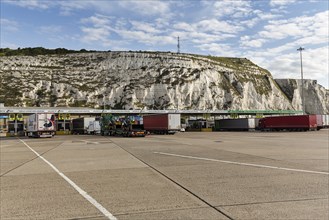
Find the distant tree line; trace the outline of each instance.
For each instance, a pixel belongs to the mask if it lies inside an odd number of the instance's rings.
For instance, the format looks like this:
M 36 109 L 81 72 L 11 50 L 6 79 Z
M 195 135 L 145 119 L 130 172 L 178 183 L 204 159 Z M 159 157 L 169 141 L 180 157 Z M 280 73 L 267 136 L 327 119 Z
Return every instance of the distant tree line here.
M 80 53 L 93 52 L 97 52 L 94 50 L 89 50 L 89 51 L 85 49 L 77 50 L 69 50 L 64 48 L 48 49 L 41 47 L 35 47 L 33 48 L 29 47 L 27 48 L 20 48 L 16 49 L 4 48 L 0 48 L 0 56 L 27 56 L 46 55 L 53 55 L 51 54 L 58 55 L 62 55 L 72 53 Z

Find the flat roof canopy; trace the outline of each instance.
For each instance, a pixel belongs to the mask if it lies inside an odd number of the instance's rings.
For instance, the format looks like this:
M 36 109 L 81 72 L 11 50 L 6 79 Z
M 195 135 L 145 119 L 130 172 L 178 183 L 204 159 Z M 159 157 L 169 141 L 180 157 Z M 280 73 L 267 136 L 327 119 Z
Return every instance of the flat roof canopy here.
M 108 109 L 102 110 L 103 109 L 82 108 L 50 107 L 3 107 L 3 105 L 0 109 L 0 114 L 4 115 L 12 113 L 21 113 L 26 114 L 41 113 L 45 113 L 49 112 L 54 113 L 59 113 L 82 114 L 95 114 L 97 115 L 105 113 L 112 114 L 145 114 L 168 113 L 193 114 L 204 114 L 225 115 L 236 114 L 241 115 L 245 115 L 268 114 L 268 115 L 275 114 L 302 114 L 302 111 L 286 110 L 196 110 L 177 110 L 173 109 L 161 110 L 147 110 L 143 109 L 127 110 Z

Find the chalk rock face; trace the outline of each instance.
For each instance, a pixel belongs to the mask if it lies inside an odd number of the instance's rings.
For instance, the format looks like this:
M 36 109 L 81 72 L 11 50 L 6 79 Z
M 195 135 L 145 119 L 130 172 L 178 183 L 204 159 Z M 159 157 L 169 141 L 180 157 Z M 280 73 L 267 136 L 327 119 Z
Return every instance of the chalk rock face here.
M 288 89 L 296 93 L 292 98 L 278 84 L 267 70 L 263 69 L 244 58 L 232 58 L 210 57 L 188 54 L 180 54 L 156 52 L 96 52 L 88 53 L 61 55 L 15 56 L 1 57 L 0 65 L 1 81 L 1 92 L 0 99 L 5 102 L 5 106 L 82 106 L 99 108 L 124 109 L 192 109 L 227 110 L 225 109 L 244 110 L 299 110 L 298 91 L 292 88 Z M 319 97 L 317 110 L 328 111 L 328 91 L 319 86 L 313 92 Z
M 329 91 L 322 86 L 318 84 L 316 80 L 305 80 L 304 78 L 303 86 L 300 79 L 275 79 L 275 80 L 281 89 L 285 94 L 291 102 L 293 106 L 297 110 L 302 110 L 302 93 L 304 97 L 304 108 L 306 113 L 311 114 L 329 114 Z M 303 88 L 303 92 L 302 92 L 302 88 Z

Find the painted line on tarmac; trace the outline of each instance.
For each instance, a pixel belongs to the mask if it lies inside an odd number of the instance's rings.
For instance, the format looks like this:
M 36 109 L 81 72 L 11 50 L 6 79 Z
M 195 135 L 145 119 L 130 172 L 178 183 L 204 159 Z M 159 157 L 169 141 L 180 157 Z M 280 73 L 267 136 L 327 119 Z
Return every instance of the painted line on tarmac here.
M 325 175 L 329 175 L 329 173 L 327 172 L 316 171 L 308 170 L 296 169 L 280 167 L 264 165 L 259 164 L 243 163 L 231 161 L 222 160 L 207 158 L 190 156 L 186 155 L 173 154 L 169 153 L 161 152 L 155 152 L 153 153 L 158 154 L 170 156 L 185 158 L 193 159 L 210 161 L 223 163 L 239 165 L 244 166 L 249 166 L 263 168 L 276 169 L 290 171 L 306 173 L 319 174 Z
M 46 163 L 58 174 L 65 180 L 77 191 L 88 201 L 102 213 L 109 219 L 113 220 L 117 220 L 118 219 L 114 216 L 106 209 L 92 197 L 86 192 L 83 190 L 76 184 L 70 179 L 66 176 L 51 163 L 33 149 L 25 142 L 23 140 L 19 139 L 23 144 L 27 147 L 41 159 Z
M 99 142 L 95 142 L 88 140 L 82 140 L 81 141 L 86 143 L 84 144 L 95 144 L 95 145 L 99 144 Z
M 95 142 L 87 140 L 72 140 L 72 143 L 78 143 L 93 144 L 99 144 L 99 142 Z

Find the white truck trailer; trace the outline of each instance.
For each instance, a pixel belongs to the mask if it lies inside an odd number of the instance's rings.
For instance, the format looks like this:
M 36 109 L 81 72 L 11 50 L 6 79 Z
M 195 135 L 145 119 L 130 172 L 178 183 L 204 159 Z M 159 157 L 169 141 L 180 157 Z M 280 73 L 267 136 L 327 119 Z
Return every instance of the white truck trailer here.
M 26 132 L 28 137 L 53 137 L 55 134 L 56 129 L 55 126 L 55 117 L 54 113 L 37 113 L 29 116 L 28 119 L 27 124 L 27 128 Z
M 90 121 L 89 124 L 88 128 L 87 129 L 87 134 L 92 134 L 96 135 L 97 133 L 97 135 L 101 133 L 101 129 L 100 122 L 95 120 L 94 121 Z

